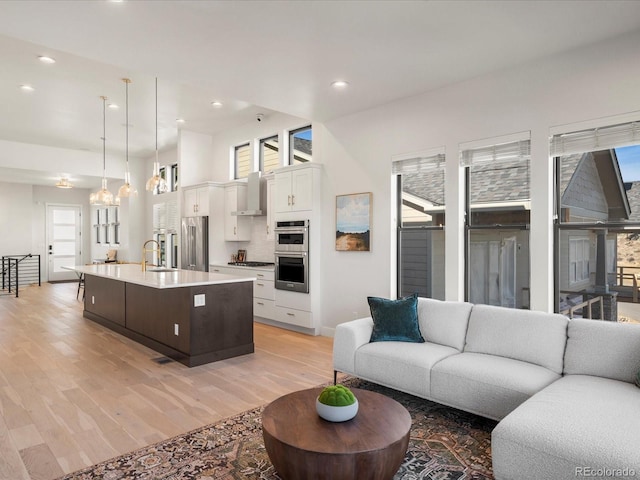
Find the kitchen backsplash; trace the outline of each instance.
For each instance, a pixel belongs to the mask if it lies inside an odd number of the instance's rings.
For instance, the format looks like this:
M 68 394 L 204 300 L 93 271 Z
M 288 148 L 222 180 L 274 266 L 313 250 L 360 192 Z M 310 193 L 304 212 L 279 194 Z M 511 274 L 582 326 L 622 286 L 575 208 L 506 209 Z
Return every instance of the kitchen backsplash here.
M 275 240 L 268 240 L 266 237 L 266 216 L 259 217 L 253 217 L 252 225 L 251 238 L 251 242 L 238 242 L 238 248 L 247 249 L 247 256 L 246 260 L 251 261 L 255 261 L 274 262 L 274 258 Z

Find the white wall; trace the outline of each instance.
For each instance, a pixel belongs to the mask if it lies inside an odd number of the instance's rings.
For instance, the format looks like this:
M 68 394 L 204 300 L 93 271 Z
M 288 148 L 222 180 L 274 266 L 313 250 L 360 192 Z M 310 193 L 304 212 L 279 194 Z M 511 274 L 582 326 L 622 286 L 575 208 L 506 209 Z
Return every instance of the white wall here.
M 640 97 L 636 82 L 640 76 L 639 33 L 513 69 L 493 74 L 328 122 L 323 126 L 314 123 L 314 149 L 319 141 L 323 153 L 314 157 L 325 164 L 324 203 L 324 225 L 335 225 L 335 194 L 373 191 L 372 249 L 370 253 L 335 252 L 330 227 L 323 238 L 322 253 L 324 268 L 323 291 L 325 297 L 323 325 L 329 328 L 354 317 L 368 314 L 366 295 L 394 296 L 390 281 L 395 275 L 392 247 L 393 217 L 390 175 L 390 160 L 392 155 L 444 146 L 447 154 L 446 187 L 446 283 L 448 299 L 463 299 L 463 206 L 461 182 L 462 172 L 458 165 L 458 144 L 465 142 L 530 130 L 532 145 L 531 178 L 532 204 L 531 235 L 531 293 L 532 309 L 553 311 L 552 226 L 552 171 L 548 151 L 549 129 L 554 126 L 601 118 L 602 124 L 612 123 L 606 117 L 640 111 Z
M 35 247 L 33 240 L 32 223 L 33 199 L 33 187 L 29 185 L 0 182 L 0 233 L 0 256 L 7 255 L 17 255 L 36 252 L 31 250 Z
M 179 166 L 179 183 L 181 187 L 193 185 L 210 180 L 211 170 L 211 163 L 213 159 L 211 148 L 212 148 L 212 136 L 181 129 L 178 133 L 177 158 Z M 162 159 L 159 165 L 163 165 Z

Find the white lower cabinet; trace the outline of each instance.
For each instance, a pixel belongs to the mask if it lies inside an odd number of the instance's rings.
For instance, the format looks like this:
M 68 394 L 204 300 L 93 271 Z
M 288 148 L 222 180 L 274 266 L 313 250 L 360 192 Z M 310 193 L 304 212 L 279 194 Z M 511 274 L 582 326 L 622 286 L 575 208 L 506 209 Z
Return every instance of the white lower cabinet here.
M 294 292 L 283 290 L 275 290 L 275 309 L 276 321 L 301 327 L 310 328 L 314 328 L 313 317 L 311 310 L 311 299 L 309 294 Z
M 276 319 L 275 300 L 269 300 L 257 297 L 254 297 L 253 303 L 254 305 L 254 316 L 274 320 Z
M 275 320 L 280 322 L 294 325 L 307 328 L 313 328 L 313 324 L 312 313 L 308 311 L 294 309 L 282 306 L 275 305 Z

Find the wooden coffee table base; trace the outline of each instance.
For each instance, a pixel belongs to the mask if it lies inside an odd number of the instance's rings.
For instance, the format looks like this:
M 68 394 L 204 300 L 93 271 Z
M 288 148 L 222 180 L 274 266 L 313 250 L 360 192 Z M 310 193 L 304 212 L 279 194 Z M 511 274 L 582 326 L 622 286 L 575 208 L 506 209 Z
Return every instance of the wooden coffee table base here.
M 351 389 L 359 401 L 359 411 L 355 418 L 346 422 L 334 423 L 323 420 L 316 414 L 315 401 L 322 388 L 316 388 L 292 393 L 279 398 L 265 408 L 262 419 L 263 434 L 266 450 L 278 474 L 285 480 L 323 479 L 332 480 L 388 480 L 394 476 L 402 462 L 408 446 L 411 423 L 410 415 L 404 407 L 397 402 L 381 394 L 359 389 Z

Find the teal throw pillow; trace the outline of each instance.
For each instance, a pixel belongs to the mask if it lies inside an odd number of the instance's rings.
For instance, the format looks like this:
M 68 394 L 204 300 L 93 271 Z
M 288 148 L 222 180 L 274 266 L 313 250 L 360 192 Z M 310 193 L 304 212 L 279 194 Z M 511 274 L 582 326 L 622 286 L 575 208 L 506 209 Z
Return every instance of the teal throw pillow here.
M 417 307 L 418 300 L 417 294 L 415 294 L 396 300 L 392 300 L 376 297 L 367 297 L 371 312 L 374 324 L 370 342 L 388 341 L 398 341 L 420 343 L 425 341 L 422 336 L 419 329 Z

